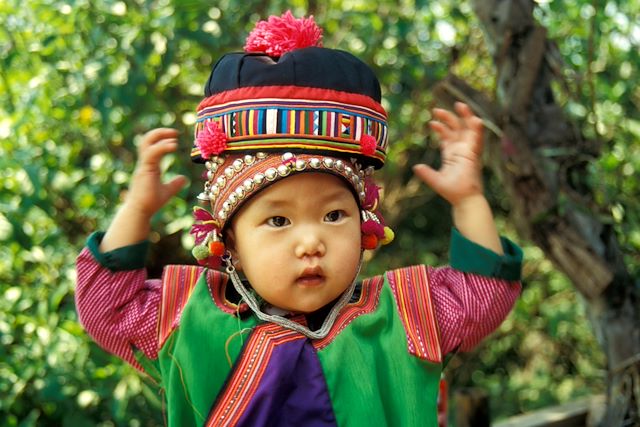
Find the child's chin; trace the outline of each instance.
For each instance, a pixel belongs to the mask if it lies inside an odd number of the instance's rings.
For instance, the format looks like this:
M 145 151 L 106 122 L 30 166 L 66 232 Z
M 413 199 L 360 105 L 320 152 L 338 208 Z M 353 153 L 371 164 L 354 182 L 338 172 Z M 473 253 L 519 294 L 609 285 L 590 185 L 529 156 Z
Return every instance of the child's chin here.
M 318 310 L 327 304 L 306 304 L 304 305 L 297 305 L 293 307 L 290 311 L 297 314 L 309 314 L 314 312 Z

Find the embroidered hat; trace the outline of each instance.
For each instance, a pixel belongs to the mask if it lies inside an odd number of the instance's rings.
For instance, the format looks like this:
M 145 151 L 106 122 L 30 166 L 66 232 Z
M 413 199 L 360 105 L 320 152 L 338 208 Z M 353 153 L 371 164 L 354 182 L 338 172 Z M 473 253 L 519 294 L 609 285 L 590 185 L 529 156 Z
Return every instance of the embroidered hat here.
M 377 211 L 378 189 L 371 177 L 373 170 L 382 167 L 385 161 L 387 145 L 387 115 L 381 104 L 380 85 L 372 70 L 363 62 L 348 52 L 321 47 L 321 31 L 312 18 L 298 19 L 287 12 L 280 17 L 273 16 L 258 23 L 247 39 L 244 52 L 224 55 L 214 66 L 205 87 L 205 97 L 198 106 L 191 160 L 206 165 L 206 183 L 198 199 L 211 205 L 212 212 L 199 208 L 194 209 L 195 222 L 191 232 L 197 238 L 193 253 L 200 263 L 212 267 L 218 266 L 223 252 L 222 233 L 229 220 L 245 201 L 271 183 L 295 173 L 314 171 L 331 173 L 343 178 L 357 195 L 363 218 L 363 248 L 372 249 L 392 238 L 391 230 L 385 230 L 382 218 Z

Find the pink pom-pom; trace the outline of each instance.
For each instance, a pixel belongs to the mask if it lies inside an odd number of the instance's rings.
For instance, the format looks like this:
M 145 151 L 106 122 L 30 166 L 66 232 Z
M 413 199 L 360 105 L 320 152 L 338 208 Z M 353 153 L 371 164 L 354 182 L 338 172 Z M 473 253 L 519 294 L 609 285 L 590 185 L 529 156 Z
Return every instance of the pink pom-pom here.
M 279 58 L 287 52 L 297 49 L 313 46 L 321 46 L 322 31 L 315 22 L 313 17 L 296 19 L 289 10 L 279 17 L 275 16 L 270 16 L 267 21 L 259 21 L 247 38 L 244 48 L 245 52 L 264 53 L 275 58 Z
M 360 140 L 361 152 L 366 155 L 372 155 L 375 153 L 377 144 L 376 139 L 372 136 L 368 134 L 366 134 L 362 136 Z
M 384 238 L 384 226 L 377 222 L 373 220 L 368 220 L 363 222 L 361 226 L 361 230 L 362 234 L 367 235 L 373 235 L 380 239 Z
M 196 143 L 200 151 L 202 157 L 206 159 L 219 154 L 226 149 L 227 143 L 227 136 L 220 128 L 217 122 L 211 121 L 205 122 L 204 129 L 197 135 Z

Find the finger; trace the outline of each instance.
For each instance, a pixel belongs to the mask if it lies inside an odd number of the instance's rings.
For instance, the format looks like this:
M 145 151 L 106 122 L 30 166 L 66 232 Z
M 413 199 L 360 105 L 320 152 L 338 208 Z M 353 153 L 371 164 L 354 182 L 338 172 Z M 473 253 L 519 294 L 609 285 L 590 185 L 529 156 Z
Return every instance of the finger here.
M 451 136 L 453 132 L 448 126 L 441 122 L 435 121 L 429 121 L 429 127 L 437 134 L 441 141 L 448 140 Z
M 453 130 L 457 130 L 461 127 L 461 123 L 459 117 L 454 113 L 448 110 L 443 109 L 439 108 L 435 108 L 433 111 L 433 115 L 436 120 L 444 124 Z
M 144 164 L 158 164 L 164 156 L 168 154 L 176 151 L 178 147 L 178 139 L 163 139 L 154 143 L 154 145 L 150 146 L 144 150 L 140 154 L 140 162 Z
M 426 164 L 419 164 L 412 167 L 415 175 L 427 185 L 437 192 L 437 190 L 439 187 L 439 183 L 440 173 Z
M 463 119 L 467 119 L 473 116 L 474 116 L 474 114 L 472 110 L 468 105 L 468 104 L 461 102 L 455 102 L 454 105 L 454 110 L 458 115 L 459 117 Z
M 166 183 L 164 185 L 167 197 L 169 199 L 176 195 L 182 188 L 184 188 L 188 181 L 187 177 L 183 176 L 184 175 L 180 175 L 175 177 Z
M 460 102 L 456 102 L 454 107 L 459 116 L 466 127 L 472 130 L 477 132 L 482 131 L 483 127 L 483 123 L 482 119 L 475 115 L 473 111 L 467 104 Z
M 482 134 L 484 130 L 484 122 L 481 118 L 474 115 L 474 116 L 468 119 L 468 127 L 472 130 L 480 134 Z
M 150 131 L 143 135 L 139 150 L 142 150 L 164 139 L 171 138 L 177 138 L 179 134 L 178 130 L 171 128 L 157 128 Z

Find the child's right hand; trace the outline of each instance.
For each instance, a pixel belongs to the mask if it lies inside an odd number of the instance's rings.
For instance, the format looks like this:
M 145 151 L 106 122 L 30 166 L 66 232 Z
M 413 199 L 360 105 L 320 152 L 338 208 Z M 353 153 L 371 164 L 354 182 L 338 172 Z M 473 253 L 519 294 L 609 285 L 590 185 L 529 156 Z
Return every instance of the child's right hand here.
M 147 239 L 150 229 L 150 218 L 163 206 L 186 184 L 187 180 L 185 176 L 178 176 L 163 184 L 160 163 L 165 155 L 176 151 L 178 131 L 170 128 L 157 128 L 145 134 L 138 149 L 138 159 L 124 203 L 116 214 L 100 244 L 100 251 L 105 252 L 137 243 Z
M 160 168 L 161 161 L 164 156 L 177 150 L 178 144 L 178 130 L 169 128 L 158 128 L 150 131 L 145 134 L 138 149 L 138 159 L 125 200 L 126 209 L 136 210 L 142 215 L 150 218 L 187 184 L 187 178 L 183 176 L 178 176 L 165 183 L 162 182 L 162 172 Z

